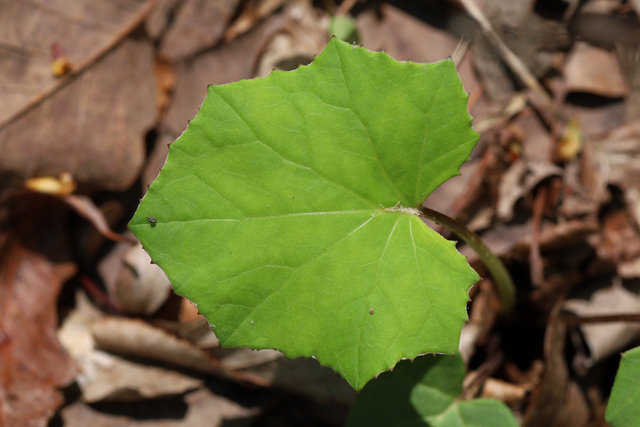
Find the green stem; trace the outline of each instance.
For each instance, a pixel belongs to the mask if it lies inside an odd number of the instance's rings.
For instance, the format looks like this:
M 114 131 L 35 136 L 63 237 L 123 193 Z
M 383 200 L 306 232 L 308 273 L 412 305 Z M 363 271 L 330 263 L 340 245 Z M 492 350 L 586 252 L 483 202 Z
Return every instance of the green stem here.
M 510 312 L 513 308 L 515 304 L 516 292 L 515 286 L 510 275 L 501 260 L 495 255 L 491 251 L 484 243 L 477 234 L 466 227 L 463 223 L 444 214 L 422 206 L 419 210 L 422 216 L 428 219 L 443 225 L 450 230 L 455 233 L 471 247 L 480 257 L 489 271 L 496 286 L 501 302 L 503 312 Z

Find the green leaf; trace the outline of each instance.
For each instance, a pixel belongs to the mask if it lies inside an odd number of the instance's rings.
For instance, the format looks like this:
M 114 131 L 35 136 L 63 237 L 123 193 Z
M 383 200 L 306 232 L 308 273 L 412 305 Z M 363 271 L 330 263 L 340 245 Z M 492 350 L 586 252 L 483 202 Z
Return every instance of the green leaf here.
M 481 398 L 468 401 L 454 403 L 444 415 L 440 421 L 434 421 L 433 426 L 442 427 L 519 427 L 519 425 L 510 409 L 502 402 L 498 400 Z
M 165 270 L 177 293 L 191 299 L 211 322 L 222 345 L 278 349 L 290 357 L 315 357 L 341 374 L 356 389 L 403 358 L 412 358 L 423 353 L 455 353 L 461 328 L 467 317 L 468 290 L 479 278 L 453 245 L 425 225 L 415 210 L 434 189 L 458 172 L 480 136 L 471 129 L 464 92 L 451 59 L 429 65 L 395 61 L 384 53 L 376 53 L 333 39 L 312 64 L 290 72 L 275 71 L 266 78 L 209 87 L 206 99 L 185 133 L 171 146 L 167 163 L 149 190 L 129 226 L 156 262 Z
M 462 384 L 465 374 L 465 367 L 461 358 L 446 356 L 420 356 L 412 362 L 407 360 L 401 361 L 392 372 L 382 373 L 379 378 L 368 383 L 359 394 L 353 409 L 347 422 L 347 427 L 370 426 L 389 427 L 393 426 L 430 427 L 518 427 L 517 423 L 508 407 L 499 401 L 491 399 L 476 399 L 469 401 L 456 401 L 462 390 Z
M 606 421 L 614 427 L 636 426 L 640 425 L 640 347 L 638 347 L 623 353 L 619 369 L 617 373 L 605 415 Z

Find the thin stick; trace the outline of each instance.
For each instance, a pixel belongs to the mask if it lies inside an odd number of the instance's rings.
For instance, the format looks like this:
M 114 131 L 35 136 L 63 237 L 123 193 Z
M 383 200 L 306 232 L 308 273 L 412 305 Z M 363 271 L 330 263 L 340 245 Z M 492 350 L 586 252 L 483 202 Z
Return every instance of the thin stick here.
M 547 195 L 547 187 L 541 187 L 535 197 L 533 211 L 532 235 L 529 256 L 531 281 L 533 286 L 538 287 L 543 283 L 544 277 L 544 268 L 540 251 L 540 226 Z
M 444 214 L 425 207 L 420 207 L 419 210 L 422 216 L 443 225 L 455 233 L 471 247 L 480 257 L 489 271 L 492 277 L 501 301 L 502 312 L 510 312 L 515 305 L 516 299 L 516 289 L 511 277 L 500 259 L 495 255 L 491 251 L 484 243 L 477 234 L 472 231 L 460 222 Z
M 576 316 L 563 315 L 561 318 L 568 326 L 578 326 L 582 324 L 602 323 L 611 322 L 640 322 L 640 313 L 619 313 L 621 314 L 602 315 L 584 316 L 580 317 Z
M 148 14 L 154 7 L 158 0 L 149 0 L 134 17 L 103 46 L 97 50 L 85 60 L 78 64 L 74 64 L 74 68 L 68 73 L 62 76 L 54 83 L 41 91 L 20 108 L 11 115 L 0 122 L 0 129 L 1 129 L 14 122 L 39 105 L 43 101 L 57 92 L 76 78 L 112 50 L 127 36 L 141 24 Z
M 463 36 L 459 41 L 454 51 L 451 55 L 451 59 L 453 60 L 457 67 L 459 66 L 467 52 L 470 44 L 471 40 Z M 468 108 L 471 109 L 471 107 Z

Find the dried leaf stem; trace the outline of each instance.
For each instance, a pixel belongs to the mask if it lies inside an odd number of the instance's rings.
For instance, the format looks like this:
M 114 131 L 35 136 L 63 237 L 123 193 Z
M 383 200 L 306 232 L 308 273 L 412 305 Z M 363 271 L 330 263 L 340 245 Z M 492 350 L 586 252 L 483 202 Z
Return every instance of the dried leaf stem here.
M 512 310 L 515 305 L 516 293 L 515 286 L 510 275 L 502 262 L 484 243 L 477 234 L 472 231 L 459 221 L 437 211 L 422 206 L 419 210 L 421 216 L 444 226 L 455 233 L 467 243 L 480 257 L 489 271 L 496 286 L 498 294 L 500 298 L 503 312 L 508 312 Z

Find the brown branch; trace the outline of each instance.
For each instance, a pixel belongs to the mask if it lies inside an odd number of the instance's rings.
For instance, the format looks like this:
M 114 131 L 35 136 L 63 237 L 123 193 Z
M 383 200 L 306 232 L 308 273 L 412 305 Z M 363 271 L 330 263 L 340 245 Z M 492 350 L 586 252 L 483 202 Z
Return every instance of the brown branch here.
M 539 287 L 542 283 L 544 279 L 544 268 L 540 251 L 540 231 L 541 221 L 547 196 L 547 187 L 541 187 L 538 191 L 535 197 L 533 208 L 532 236 L 529 254 L 530 270 L 530 274 L 531 282 L 534 287 Z
M 640 313 L 622 313 L 618 314 L 603 315 L 583 316 L 565 315 L 561 316 L 561 320 L 565 322 L 569 326 L 578 326 L 584 324 L 600 323 L 619 322 L 640 322 Z

